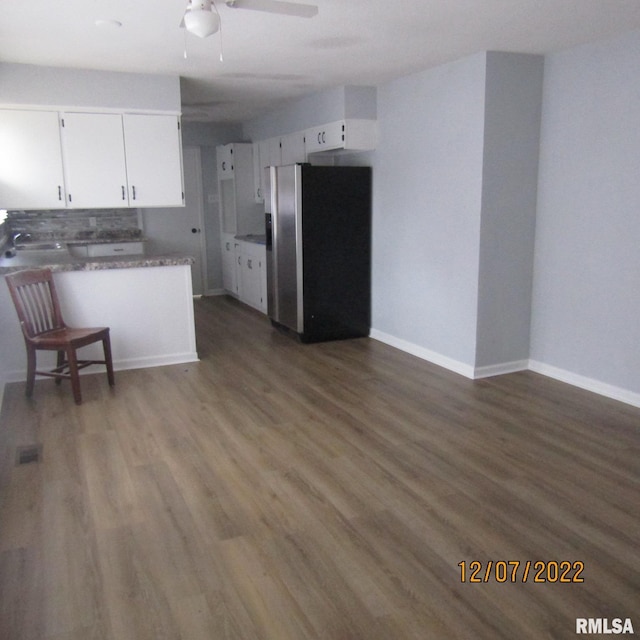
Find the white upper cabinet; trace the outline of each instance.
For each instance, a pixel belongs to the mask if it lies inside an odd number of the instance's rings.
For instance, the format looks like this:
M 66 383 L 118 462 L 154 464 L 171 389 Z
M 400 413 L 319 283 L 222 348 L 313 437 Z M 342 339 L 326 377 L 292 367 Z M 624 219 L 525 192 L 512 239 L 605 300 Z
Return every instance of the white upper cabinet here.
M 308 129 L 305 133 L 305 146 L 306 154 L 329 151 L 342 150 L 362 151 L 375 149 L 377 142 L 377 122 L 372 120 L 348 119 L 334 122 L 318 127 Z
M 177 115 L 102 113 L 70 110 L 66 112 L 0 109 L 0 209 L 17 209 L 105 208 L 180 206 L 184 204 L 180 122 Z
M 128 205 L 128 185 L 126 171 L 124 140 L 122 126 L 122 116 L 118 114 L 90 113 L 63 113 L 62 118 L 62 134 L 64 165 L 67 189 L 67 203 L 69 207 L 80 208 L 122 207 Z
M 261 208 L 256 205 L 254 197 L 254 180 L 253 147 L 252 143 L 234 143 L 217 147 L 219 203 L 221 230 L 222 234 L 234 234 L 243 235 L 264 233 L 264 216 Z M 222 166 L 222 162 L 228 161 L 229 157 L 233 159 L 231 168 Z
M 0 209 L 50 209 L 65 207 L 64 181 L 61 149 L 59 119 L 57 112 L 41 111 L 0 110 Z
M 129 202 L 130 206 L 143 207 L 182 206 L 184 202 L 183 173 L 182 165 L 180 123 L 177 116 L 167 115 L 125 114 L 123 118 Z
M 234 143 L 223 145 L 216 147 L 217 167 L 217 173 L 219 179 L 231 178 L 234 174 Z
M 282 158 L 281 137 L 276 137 L 260 141 L 253 144 L 253 162 L 254 184 L 254 198 L 255 202 L 260 203 L 264 202 L 267 189 L 266 179 L 267 181 L 266 168 L 270 166 L 281 166 L 283 163 Z
M 285 166 L 287 165 L 306 162 L 305 137 L 305 131 L 300 131 L 286 135 L 281 137 L 281 164 Z

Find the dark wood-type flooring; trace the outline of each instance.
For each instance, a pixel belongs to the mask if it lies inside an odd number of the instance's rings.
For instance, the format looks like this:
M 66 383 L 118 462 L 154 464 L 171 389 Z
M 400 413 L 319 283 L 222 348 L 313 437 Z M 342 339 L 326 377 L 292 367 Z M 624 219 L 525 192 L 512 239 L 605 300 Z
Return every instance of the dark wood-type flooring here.
M 103 374 L 82 377 L 83 405 L 75 406 L 69 386 L 37 381 L 33 402 L 25 398 L 23 384 L 8 384 L 0 418 L 0 639 L 5 640 L 291 640 L 518 639 L 575 638 L 576 617 L 630 618 L 640 634 L 640 411 L 527 371 L 473 382 L 370 339 L 303 345 L 273 330 L 265 317 L 231 299 L 220 297 L 195 301 L 200 363 L 118 372 L 113 392 Z M 584 562 L 583 582 L 560 583 L 553 562 L 572 562 L 564 579 L 576 577 L 573 562 Z M 527 561 L 544 561 L 546 582 L 522 581 Z M 41 444 L 41 461 L 16 465 L 18 447 Z M 484 580 L 488 561 L 509 563 L 507 581 Z M 482 562 L 481 583 L 461 582 L 461 563 Z

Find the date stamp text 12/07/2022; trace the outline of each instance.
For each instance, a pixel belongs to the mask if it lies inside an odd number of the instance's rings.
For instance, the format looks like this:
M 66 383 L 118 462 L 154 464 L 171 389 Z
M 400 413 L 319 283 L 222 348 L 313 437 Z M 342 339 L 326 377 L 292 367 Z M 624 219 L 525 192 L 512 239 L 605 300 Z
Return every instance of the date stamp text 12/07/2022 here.
M 486 583 L 492 580 L 501 583 L 531 582 L 536 583 L 583 583 L 584 561 L 538 561 L 500 560 L 496 561 L 490 560 L 483 562 L 475 560 L 470 562 L 462 561 L 458 563 L 462 583 Z

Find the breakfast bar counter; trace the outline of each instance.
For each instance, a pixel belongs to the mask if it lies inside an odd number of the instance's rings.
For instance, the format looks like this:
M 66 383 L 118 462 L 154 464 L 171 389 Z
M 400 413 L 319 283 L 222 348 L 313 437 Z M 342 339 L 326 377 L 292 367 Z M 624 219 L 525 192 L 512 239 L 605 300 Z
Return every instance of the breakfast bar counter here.
M 71 326 L 110 326 L 114 369 L 130 369 L 198 361 L 196 348 L 191 273 L 192 257 L 177 254 L 113 256 L 86 258 L 73 257 L 66 252 L 28 252 L 0 259 L 0 276 L 22 269 L 47 267 L 52 269 L 65 321 Z M 26 352 L 18 320 L 6 284 L 0 284 L 0 386 L 7 382 L 26 380 Z M 39 365 L 54 365 L 55 353 L 38 353 Z M 90 345 L 84 353 L 92 358 Z

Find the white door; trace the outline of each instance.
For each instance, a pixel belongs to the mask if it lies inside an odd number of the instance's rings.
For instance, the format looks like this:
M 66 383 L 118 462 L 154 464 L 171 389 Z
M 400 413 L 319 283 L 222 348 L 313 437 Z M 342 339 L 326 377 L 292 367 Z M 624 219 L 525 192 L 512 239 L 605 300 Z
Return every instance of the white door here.
M 206 245 L 204 233 L 203 198 L 200 151 L 198 147 L 186 147 L 183 151 L 185 194 L 185 206 L 172 208 L 147 208 L 142 210 L 144 234 L 147 238 L 149 252 L 158 253 L 178 253 L 191 256 L 196 260 L 191 269 L 194 295 L 202 295 L 206 289 Z

